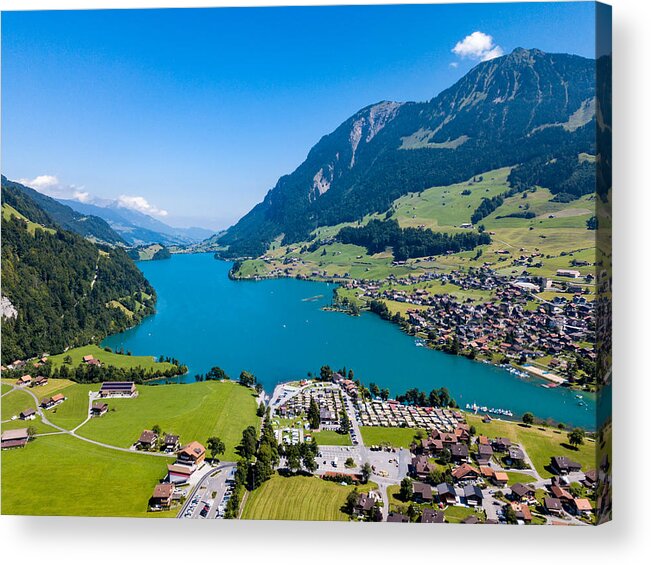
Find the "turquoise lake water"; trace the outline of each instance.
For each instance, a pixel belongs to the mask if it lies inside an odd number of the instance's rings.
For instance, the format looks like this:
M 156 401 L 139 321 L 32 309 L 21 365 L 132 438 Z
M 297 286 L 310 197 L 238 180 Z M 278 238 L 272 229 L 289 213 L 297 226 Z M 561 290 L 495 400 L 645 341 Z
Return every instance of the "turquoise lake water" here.
M 321 365 L 352 368 L 357 378 L 367 385 L 371 382 L 389 388 L 392 396 L 414 387 L 427 391 L 445 385 L 462 408 L 468 403 L 512 410 L 517 417 L 528 410 L 542 418 L 548 418 L 592 430 L 595 426 L 595 395 L 583 394 L 583 400 L 588 406 L 579 406 L 574 392 L 567 389 L 545 389 L 540 380 L 519 378 L 500 368 L 416 346 L 415 341 L 396 326 L 370 313 L 355 317 L 336 312 L 322 311 L 322 306 L 330 304 L 334 285 L 290 279 L 277 279 L 257 282 L 229 280 L 228 273 L 232 263 L 215 260 L 211 254 L 173 255 L 171 259 L 137 263 L 158 293 L 157 313 L 128 331 L 108 337 L 102 345 L 129 350 L 135 355 L 166 355 L 176 357 L 190 368 L 185 380 L 194 381 L 195 373 L 204 373 L 212 366 L 219 365 L 234 379 L 244 369 L 253 373 L 269 393 L 278 382 L 306 377 L 308 370 L 317 375 Z

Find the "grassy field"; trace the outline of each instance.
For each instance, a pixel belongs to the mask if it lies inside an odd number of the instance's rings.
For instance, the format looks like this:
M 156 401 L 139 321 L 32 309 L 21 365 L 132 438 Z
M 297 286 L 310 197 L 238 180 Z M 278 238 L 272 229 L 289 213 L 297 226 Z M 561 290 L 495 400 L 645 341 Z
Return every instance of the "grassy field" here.
M 119 354 L 108 352 L 96 345 L 89 345 L 81 347 L 75 348 L 61 354 L 53 356 L 49 358 L 54 367 L 60 367 L 63 363 L 66 356 L 72 357 L 72 367 L 75 367 L 83 362 L 82 358 L 87 355 L 93 355 L 94 358 L 99 359 L 102 364 L 124 368 L 141 367 L 145 369 L 162 370 L 166 370 L 172 368 L 171 363 L 162 363 L 156 362 L 154 357 L 146 356 L 132 356 Z
M 341 434 L 335 431 L 325 430 L 324 431 L 316 432 L 312 434 L 318 445 L 331 445 L 348 446 L 353 445 L 349 434 Z
M 398 447 L 408 448 L 415 439 L 418 429 L 409 428 L 362 426 L 361 430 L 363 441 L 366 446 L 375 445 L 379 445 L 383 443 L 387 443 L 394 447 Z
M 527 484 L 536 480 L 530 474 L 518 472 L 508 472 L 508 478 L 507 485 L 511 486 L 517 483 Z
M 80 384 L 74 383 L 58 391 L 65 396 L 66 400 L 57 406 L 49 410 L 44 411 L 48 420 L 57 425 L 65 429 L 72 429 L 83 422 L 88 415 L 89 397 L 89 391 L 99 391 L 100 384 Z M 46 394 L 36 388 L 33 392 L 41 399 L 51 396 L 51 392 Z
M 480 416 L 467 415 L 467 420 L 470 425 L 474 425 L 478 433 L 492 438 L 497 437 L 509 437 L 512 441 L 522 444 L 539 474 L 544 478 L 550 478 L 553 474 L 547 469 L 551 456 L 565 456 L 580 463 L 584 471 L 596 468 L 596 443 L 587 437 L 585 443 L 576 450 L 567 444 L 567 432 L 561 432 L 553 428 L 547 428 L 535 426 L 529 427 L 513 422 L 494 420 L 487 424 L 483 423 Z
M 182 385 L 138 386 L 139 396 L 133 399 L 108 399 L 109 412 L 100 418 L 94 418 L 82 427 L 78 433 L 85 437 L 120 447 L 128 447 L 136 441 L 143 430 L 158 424 L 164 432 L 178 434 L 182 443 L 197 440 L 205 445 L 207 438 L 214 435 L 219 436 L 226 444 L 226 453 L 220 457 L 225 460 L 237 459 L 234 449 L 240 442 L 243 429 L 250 425 L 259 426 L 259 419 L 255 414 L 256 407 L 255 392 L 236 383 L 203 382 Z
M 341 511 L 349 492 L 353 490 L 354 486 L 343 486 L 337 483 L 323 480 L 319 478 L 302 476 L 286 477 L 274 475 L 271 479 L 249 494 L 242 515 L 242 519 L 273 520 L 312 520 L 343 521 L 348 520 L 348 515 Z M 369 485 L 358 490 L 368 489 Z
M 449 506 L 444 510 L 445 518 L 448 523 L 460 523 L 469 516 L 474 515 L 482 522 L 485 520 L 485 515 L 483 511 L 477 512 L 472 508 L 460 506 Z
M 32 397 L 26 392 L 22 390 L 15 390 L 1 398 L 1 408 L 2 420 L 8 420 L 12 417 L 17 415 L 26 408 L 31 408 L 35 407 L 35 403 Z
M 36 438 L 23 449 L 4 451 L 2 455 L 2 514 L 98 516 L 122 516 L 145 517 L 148 500 L 155 485 L 165 474 L 167 459 L 119 452 L 97 446 L 63 434 Z M 164 513 L 171 518 L 174 513 Z
M 49 233 L 55 233 L 55 229 L 48 228 L 36 223 L 29 220 L 26 217 L 11 206 L 5 203 L 2 206 L 2 219 L 7 220 L 13 217 L 21 219 L 27 223 L 27 228 L 29 233 L 33 235 L 36 229 L 44 230 Z

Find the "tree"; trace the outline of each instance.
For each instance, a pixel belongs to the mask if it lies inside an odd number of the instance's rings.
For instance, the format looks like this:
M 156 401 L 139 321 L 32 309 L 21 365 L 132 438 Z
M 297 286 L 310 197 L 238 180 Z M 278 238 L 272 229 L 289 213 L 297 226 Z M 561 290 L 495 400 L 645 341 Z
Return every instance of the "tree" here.
M 206 380 L 224 380 L 229 378 L 225 371 L 217 366 L 213 366 L 206 374 Z
M 345 465 L 347 468 L 351 468 L 355 466 L 355 462 L 353 458 L 352 457 L 348 457 L 345 461 Z
M 207 441 L 207 447 L 211 454 L 213 461 L 216 459 L 216 455 L 225 453 L 225 444 L 220 438 L 215 436 L 210 436 Z
M 254 386 L 255 382 L 255 378 L 254 375 L 247 371 L 242 371 L 240 374 L 239 381 L 242 386 L 246 386 L 249 387 Z
M 241 456 L 246 460 L 251 459 L 254 455 L 256 450 L 257 440 L 257 434 L 256 430 L 253 426 L 249 426 L 243 431 L 242 435 L 242 439 L 238 447 L 238 451 Z
M 402 479 L 400 485 L 400 489 L 399 494 L 401 499 L 406 502 L 410 500 L 413 494 L 413 482 L 411 478 L 407 477 Z
M 387 401 L 389 399 L 390 393 L 389 389 L 387 388 L 383 388 L 380 392 L 380 397 L 383 401 Z
M 287 465 L 290 471 L 293 473 L 297 472 L 301 467 L 301 460 L 298 449 L 296 445 L 291 445 L 287 447 Z
M 359 495 L 357 488 L 355 488 L 347 495 L 346 500 L 344 507 L 345 513 L 352 514 L 358 499 Z
M 328 381 L 332 380 L 333 372 L 329 365 L 325 365 L 321 367 L 320 372 L 320 379 L 323 381 Z
M 530 412 L 525 412 L 522 417 L 522 421 L 525 425 L 530 426 L 534 423 L 534 415 Z
M 439 457 L 439 462 L 444 465 L 446 465 L 450 463 L 451 459 L 451 453 L 449 449 L 446 448 L 441 451 L 441 453 Z
M 152 430 L 150 430 L 158 436 L 160 436 L 162 431 L 160 426 L 158 424 L 154 424 L 156 425 L 152 426 Z
M 259 417 L 263 417 L 265 415 L 266 411 L 265 405 L 262 403 L 260 403 L 256 411 L 256 415 Z
M 308 422 L 311 430 L 317 430 L 320 425 L 320 411 L 319 407 L 314 398 L 311 398 L 307 416 Z
M 68 365 L 72 365 L 73 361 L 71 356 L 70 355 L 66 355 L 63 360 L 64 363 Z
M 261 383 L 259 383 L 259 382 L 255 384 L 255 389 L 258 394 L 259 394 L 263 391 L 263 387 Z
M 576 428 L 568 433 L 568 440 L 570 444 L 576 449 L 584 443 L 585 431 L 581 428 Z
M 339 432 L 342 434 L 348 434 L 350 431 L 351 423 L 347 413 L 345 409 L 341 411 L 340 418 L 340 425 Z
M 313 473 L 318 469 L 318 465 L 316 461 L 314 453 L 310 449 L 306 449 L 303 455 L 302 462 L 303 460 L 303 465 L 308 472 Z
M 380 389 L 376 383 L 370 383 L 369 388 L 370 394 L 374 397 L 379 397 L 380 393 Z
M 367 462 L 366 462 L 362 465 L 361 470 L 361 483 L 366 484 L 370 478 L 372 474 L 372 469 L 371 465 Z
M 515 511 L 511 505 L 510 504 L 506 504 L 504 508 L 504 516 L 508 524 L 517 524 L 517 519 Z

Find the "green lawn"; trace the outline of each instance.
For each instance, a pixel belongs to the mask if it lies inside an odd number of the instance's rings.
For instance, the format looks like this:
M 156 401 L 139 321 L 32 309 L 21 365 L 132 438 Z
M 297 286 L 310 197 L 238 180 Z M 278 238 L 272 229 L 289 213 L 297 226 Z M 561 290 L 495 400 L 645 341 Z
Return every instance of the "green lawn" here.
M 2 514 L 42 515 L 107 516 L 124 516 L 145 517 L 149 498 L 155 485 L 165 474 L 168 460 L 164 458 L 125 453 L 99 447 L 64 434 L 36 438 L 23 449 L 3 451 L 1 480 L 2 490 Z M 172 517 L 174 512 L 163 514 Z
M 387 443 L 394 447 L 399 447 L 408 448 L 415 439 L 415 436 L 419 430 L 412 428 L 385 427 L 375 426 L 361 426 L 361 430 L 363 441 L 366 446 L 379 445 L 383 443 Z
M 341 434 L 335 431 L 323 430 L 325 431 L 314 432 L 312 435 L 316 441 L 318 445 L 331 445 L 348 446 L 353 445 L 349 434 Z
M 543 478 L 550 478 L 553 474 L 546 469 L 552 456 L 565 456 L 580 463 L 584 471 L 596 468 L 596 455 L 595 442 L 587 438 L 584 445 L 575 450 L 567 444 L 567 432 L 554 429 L 536 426 L 529 427 L 513 422 L 494 420 L 487 424 L 483 423 L 481 417 L 468 414 L 467 419 L 468 423 L 475 426 L 478 434 L 486 435 L 492 438 L 497 437 L 507 437 L 516 442 L 522 444 L 537 470 Z
M 240 442 L 243 429 L 250 425 L 259 427 L 259 419 L 255 414 L 256 407 L 255 394 L 252 390 L 230 382 L 202 382 L 182 385 L 138 386 L 139 396 L 132 399 L 110 399 L 106 401 L 109 406 L 109 412 L 100 418 L 94 418 L 82 427 L 78 433 L 85 437 L 120 447 L 128 447 L 136 441 L 143 430 L 158 424 L 164 432 L 178 434 L 182 443 L 197 440 L 205 445 L 207 438 L 214 435 L 219 436 L 226 444 L 226 453 L 220 457 L 225 460 L 237 459 L 234 449 Z
M 35 408 L 35 401 L 28 393 L 22 390 L 14 390 L 14 391 L 1 398 L 1 408 L 2 420 L 8 420 L 12 417 L 17 415 L 26 408 Z
M 58 391 L 66 397 L 66 400 L 57 406 L 49 410 L 44 411 L 46 418 L 54 424 L 69 430 L 74 428 L 85 420 L 88 414 L 89 400 L 89 391 L 99 391 L 100 384 L 80 384 L 75 383 Z M 36 388 L 33 392 L 41 399 L 51 396 L 51 391 L 46 394 Z
M 145 369 L 162 370 L 160 371 L 171 369 L 173 364 L 156 362 L 154 357 L 150 356 L 132 356 L 119 354 L 108 352 L 96 345 L 89 345 L 72 349 L 64 353 L 52 356 L 49 358 L 55 368 L 62 365 L 66 356 L 70 356 L 72 360 L 72 368 L 82 363 L 82 358 L 87 355 L 92 355 L 103 364 L 123 368 L 141 367 Z
M 2 382 L 4 383 L 0 384 L 0 394 L 4 394 L 12 390 L 13 388 L 10 384 Z
M 511 486 L 517 483 L 527 484 L 535 481 L 535 479 L 532 475 L 525 473 L 518 472 L 514 472 L 508 471 L 508 478 L 507 485 Z
M 323 480 L 317 477 L 307 477 L 303 476 L 285 477 L 276 475 L 248 495 L 242 516 L 243 519 L 273 520 L 337 520 L 344 521 L 349 518 L 341 509 L 345 503 L 347 495 L 355 487 L 351 486 L 343 486 L 337 483 Z M 358 490 L 368 489 L 368 485 Z
M 448 523 L 460 523 L 469 516 L 474 515 L 482 522 L 485 520 L 485 515 L 483 511 L 477 512 L 472 508 L 465 507 L 459 506 L 449 506 L 444 510 L 445 518 Z

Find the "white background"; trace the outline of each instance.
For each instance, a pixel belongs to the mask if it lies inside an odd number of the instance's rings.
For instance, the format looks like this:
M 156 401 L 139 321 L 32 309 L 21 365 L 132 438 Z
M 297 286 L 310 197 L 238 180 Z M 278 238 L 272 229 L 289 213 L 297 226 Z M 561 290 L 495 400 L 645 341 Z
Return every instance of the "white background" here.
M 651 551 L 651 475 L 648 406 L 651 401 L 651 386 L 649 315 L 649 230 L 651 226 L 651 160 L 649 137 L 651 133 L 650 35 L 651 3 L 647 0 L 613 0 L 614 49 L 614 153 L 615 368 L 615 389 L 614 522 L 598 528 L 424 526 L 389 524 L 203 521 L 21 517 L 0 517 L 1 562 L 94 563 L 172 562 L 293 563 L 344 565 L 356 562 L 367 564 L 423 561 L 429 565 L 445 558 L 448 563 L 611 563 L 615 565 L 649 562 Z M 1 9 L 47 9 L 234 5 L 338 4 L 347 2 L 206 1 L 140 0 L 0 0 Z M 47 473 L 35 468 L 30 477 L 16 477 L 12 480 L 48 481 Z M 384 3 L 353 0 L 357 4 Z

